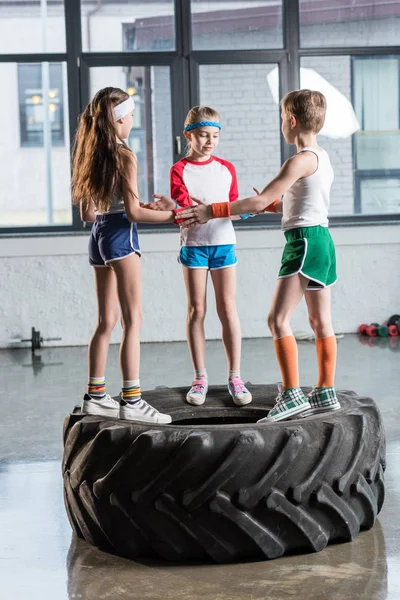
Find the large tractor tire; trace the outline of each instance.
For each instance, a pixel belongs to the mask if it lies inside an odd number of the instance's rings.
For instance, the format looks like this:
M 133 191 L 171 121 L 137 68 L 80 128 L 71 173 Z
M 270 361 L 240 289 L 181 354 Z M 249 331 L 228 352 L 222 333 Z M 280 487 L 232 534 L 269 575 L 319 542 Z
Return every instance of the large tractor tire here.
M 268 385 L 249 386 L 254 398 L 252 404 L 239 408 L 234 406 L 224 386 L 210 388 L 205 406 L 193 407 L 184 403 L 185 388 L 161 388 L 144 394 L 145 398 L 159 410 L 173 415 L 171 425 L 152 425 L 85 415 L 76 410 L 65 419 L 63 465 L 65 504 L 73 532 L 93 545 L 125 557 L 157 556 L 170 561 L 211 560 L 222 563 L 247 559 L 273 559 L 288 552 L 321 551 L 329 542 L 352 541 L 362 529 L 371 529 L 384 501 L 385 439 L 380 414 L 373 400 L 348 391 L 338 392 L 341 410 L 311 417 L 272 424 L 256 423 L 274 403 L 276 388 Z

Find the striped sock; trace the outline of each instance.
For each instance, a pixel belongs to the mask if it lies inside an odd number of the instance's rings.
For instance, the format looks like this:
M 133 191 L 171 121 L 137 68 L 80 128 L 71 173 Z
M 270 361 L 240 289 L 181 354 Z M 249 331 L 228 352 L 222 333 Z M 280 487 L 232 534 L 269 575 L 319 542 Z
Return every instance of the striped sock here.
M 140 380 L 136 379 L 137 380 L 123 380 L 122 385 L 121 398 L 123 402 L 133 405 L 138 403 L 141 399 Z
M 88 394 L 92 399 L 100 400 L 104 398 L 106 394 L 105 377 L 89 377 L 88 386 Z

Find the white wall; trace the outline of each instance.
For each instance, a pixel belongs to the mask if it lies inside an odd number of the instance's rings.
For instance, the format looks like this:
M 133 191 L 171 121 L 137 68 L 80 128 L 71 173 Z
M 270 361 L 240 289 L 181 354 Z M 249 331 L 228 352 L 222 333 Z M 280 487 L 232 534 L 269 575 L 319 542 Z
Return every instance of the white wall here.
M 0 309 L 0 347 L 12 346 L 12 337 L 29 337 L 32 325 L 41 331 L 44 337 L 61 337 L 62 341 L 49 345 L 86 345 L 96 320 L 96 308 L 91 269 L 87 263 L 87 237 L 69 236 L 0 239 L 0 279 L 2 286 Z M 400 313 L 400 280 L 398 276 L 398 267 L 400 256 L 400 226 L 335 227 L 331 231 L 337 247 L 339 282 L 332 288 L 333 300 L 333 317 L 336 332 L 354 332 L 361 322 L 384 321 L 391 313 Z M 141 233 L 140 238 L 143 255 L 144 290 L 143 294 L 144 314 L 142 341 L 176 341 L 185 339 L 185 319 L 186 301 L 180 266 L 176 260 L 180 236 L 178 232 Z M 283 245 L 283 234 L 278 230 L 251 229 L 238 231 L 238 304 L 244 337 L 263 337 L 269 335 L 265 322 L 278 269 Z M 208 339 L 220 338 L 220 327 L 216 317 L 214 300 L 210 289 L 206 330 Z M 293 318 L 293 330 L 309 330 L 303 302 Z M 114 333 L 113 342 L 119 342 L 120 330 Z

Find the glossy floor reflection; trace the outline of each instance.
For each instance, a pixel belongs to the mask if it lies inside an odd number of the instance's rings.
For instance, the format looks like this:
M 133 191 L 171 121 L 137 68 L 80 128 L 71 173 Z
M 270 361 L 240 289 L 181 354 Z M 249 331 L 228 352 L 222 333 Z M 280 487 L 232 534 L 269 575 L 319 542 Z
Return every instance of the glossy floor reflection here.
M 330 546 L 318 554 L 287 556 L 274 561 L 254 562 L 222 566 L 211 564 L 173 565 L 149 560 L 131 561 L 104 553 L 73 537 L 64 511 L 60 459 L 62 451 L 61 429 L 64 416 L 81 397 L 86 377 L 86 350 L 82 348 L 49 349 L 41 352 L 41 361 L 32 364 L 29 350 L 0 352 L 1 389 L 3 401 L 0 406 L 0 597 L 8 600 L 125 599 L 280 600 L 294 598 L 309 600 L 337 599 L 344 600 L 400 600 L 400 426 L 398 416 L 400 343 L 391 347 L 386 339 L 374 347 L 360 344 L 356 335 L 340 340 L 337 387 L 373 397 L 381 409 L 387 436 L 386 500 L 378 521 L 371 531 L 363 532 L 351 543 Z M 149 344 L 142 347 L 142 381 L 147 389 L 161 384 L 173 386 L 191 382 L 191 370 L 185 344 Z M 246 340 L 243 349 L 243 376 L 254 383 L 270 383 L 279 379 L 271 340 Z M 225 371 L 224 356 L 220 342 L 208 343 L 209 374 L 214 384 L 223 383 Z M 311 343 L 300 343 L 301 378 L 304 385 L 311 385 L 315 377 L 315 346 Z M 112 347 L 108 382 L 110 393 L 118 393 L 117 347 Z M 59 389 L 66 389 L 61 398 Z

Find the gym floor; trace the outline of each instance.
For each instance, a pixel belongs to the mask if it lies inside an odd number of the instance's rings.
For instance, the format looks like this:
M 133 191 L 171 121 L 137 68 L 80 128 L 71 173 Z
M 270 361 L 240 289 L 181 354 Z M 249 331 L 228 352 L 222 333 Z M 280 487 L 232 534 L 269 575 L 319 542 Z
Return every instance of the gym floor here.
M 227 565 L 203 564 L 172 564 L 147 559 L 132 561 L 107 554 L 72 536 L 63 505 L 61 469 L 63 418 L 81 399 L 86 383 L 86 348 L 45 348 L 32 357 L 29 349 L 0 351 L 0 388 L 3 401 L 0 406 L 0 567 L 1 597 L 10 600 L 99 600 L 103 599 L 194 600 L 280 600 L 294 598 L 310 600 L 400 600 L 400 421 L 398 417 L 400 339 L 379 339 L 374 347 L 360 343 L 358 336 L 348 335 L 339 341 L 338 352 L 337 389 L 350 389 L 373 398 L 380 408 L 386 430 L 387 445 L 386 496 L 383 508 L 373 529 L 362 533 L 351 543 L 332 545 L 319 553 L 286 556 L 273 561 L 251 562 Z M 144 391 L 160 385 L 177 386 L 190 384 L 193 375 L 185 343 L 143 344 L 141 381 Z M 243 341 L 242 377 L 253 383 L 272 383 L 280 380 L 271 339 L 256 339 Z M 224 384 L 226 369 L 223 349 L 220 342 L 207 342 L 207 359 L 210 384 Z M 311 342 L 299 342 L 301 381 L 305 387 L 315 383 L 316 372 L 315 345 Z M 107 379 L 108 391 L 115 395 L 119 392 L 118 346 L 111 346 Z

